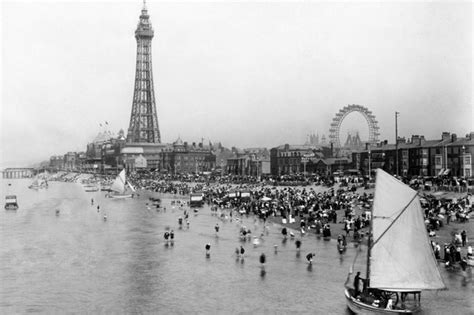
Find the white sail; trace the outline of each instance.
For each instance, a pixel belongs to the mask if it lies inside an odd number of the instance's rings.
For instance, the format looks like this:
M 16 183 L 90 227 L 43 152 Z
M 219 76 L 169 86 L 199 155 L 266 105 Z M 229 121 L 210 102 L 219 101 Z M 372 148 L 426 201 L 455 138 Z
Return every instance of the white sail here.
M 370 287 L 392 291 L 414 291 L 444 289 L 445 287 L 438 269 L 436 260 L 431 247 L 424 221 L 419 199 L 415 191 L 382 170 L 378 168 L 376 183 L 373 211 L 372 227 L 373 235 L 370 263 Z
M 125 170 L 122 170 L 115 180 L 112 184 L 110 188 L 111 190 L 121 194 L 123 194 L 125 190 L 125 184 L 126 180 L 125 175 Z

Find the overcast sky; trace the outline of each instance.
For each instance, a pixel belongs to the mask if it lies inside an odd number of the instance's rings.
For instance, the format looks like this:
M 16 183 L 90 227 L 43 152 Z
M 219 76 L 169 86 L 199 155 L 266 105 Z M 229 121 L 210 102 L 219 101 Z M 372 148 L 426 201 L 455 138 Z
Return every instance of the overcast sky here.
M 174 142 L 179 135 L 185 142 L 220 141 L 227 147 L 271 147 L 285 143 L 303 144 L 310 132 L 328 135 L 331 121 L 340 108 L 348 104 L 360 104 L 370 109 L 378 119 L 381 135 L 380 140 L 395 138 L 394 112 L 399 110 L 399 135 L 409 137 L 413 134 L 421 134 L 430 139 L 439 139 L 442 131 L 454 132 L 462 136 L 474 129 L 472 71 L 472 3 L 399 2 L 393 3 L 363 2 L 334 3 L 330 2 L 165 2 L 148 0 L 147 6 L 155 32 L 152 49 L 154 83 L 159 124 L 163 142 Z M 143 3 L 137 0 L 121 2 L 75 1 L 19 2 L 3 1 L 1 19 L 2 67 L 0 163 L 40 161 L 70 151 L 85 151 L 86 144 L 105 128 L 99 126 L 107 120 L 109 131 L 128 130 L 132 102 L 136 52 L 134 33 Z M 368 128 L 363 117 L 355 112 L 344 120 L 340 136 L 345 139 L 348 130 L 359 130 L 363 139 L 367 138 Z

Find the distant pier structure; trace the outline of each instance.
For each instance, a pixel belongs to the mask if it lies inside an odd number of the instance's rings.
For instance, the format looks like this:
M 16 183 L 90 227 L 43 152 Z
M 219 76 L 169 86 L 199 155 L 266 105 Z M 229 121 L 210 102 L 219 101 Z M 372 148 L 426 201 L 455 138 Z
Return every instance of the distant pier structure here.
M 25 178 L 29 178 L 33 176 L 35 172 L 36 171 L 32 168 L 7 168 L 2 171 L 2 177 L 5 178 L 10 179 Z

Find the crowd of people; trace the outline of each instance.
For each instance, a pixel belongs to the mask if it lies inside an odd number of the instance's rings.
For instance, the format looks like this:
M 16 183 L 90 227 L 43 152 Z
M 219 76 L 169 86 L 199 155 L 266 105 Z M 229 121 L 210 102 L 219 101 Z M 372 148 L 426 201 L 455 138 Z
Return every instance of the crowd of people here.
M 359 242 L 367 232 L 366 228 L 370 223 L 370 210 L 373 196 L 370 190 L 366 192 L 368 181 L 360 176 L 335 177 L 331 176 L 318 176 L 304 177 L 298 175 L 275 177 L 268 176 L 260 179 L 251 176 L 187 175 L 171 175 L 154 172 L 136 173 L 128 174 L 127 179 L 138 189 L 154 192 L 185 196 L 194 193 L 202 193 L 203 199 L 213 210 L 226 209 L 239 215 L 252 215 L 264 221 L 271 220 L 281 223 L 286 223 L 298 228 L 303 233 L 310 231 L 328 237 L 352 237 L 352 241 Z M 457 199 L 444 199 L 433 196 L 433 191 L 441 189 L 446 186 L 457 186 L 455 178 L 440 178 L 432 181 L 416 178 L 411 180 L 404 179 L 405 183 L 419 190 L 428 234 L 435 240 L 438 231 L 446 225 L 468 222 L 473 206 L 469 194 Z M 452 235 L 452 241 L 443 245 L 446 250 L 441 251 L 441 246 L 433 240 L 433 248 L 438 258 L 453 262 L 459 261 L 453 253 L 465 245 L 458 233 Z M 72 181 L 81 175 L 73 176 L 64 173 L 55 180 Z M 112 183 L 114 176 L 96 176 L 94 178 L 106 183 Z M 331 226 L 342 226 L 342 230 L 331 233 Z

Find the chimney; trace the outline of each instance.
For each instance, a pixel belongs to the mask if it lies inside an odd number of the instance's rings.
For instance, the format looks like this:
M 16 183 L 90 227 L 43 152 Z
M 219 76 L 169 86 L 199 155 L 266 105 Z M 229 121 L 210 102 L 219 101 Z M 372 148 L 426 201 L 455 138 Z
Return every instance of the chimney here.
M 388 140 L 385 140 L 383 141 L 384 145 L 388 145 Z
M 450 133 L 448 132 L 443 132 L 442 135 L 442 141 L 449 140 L 450 136 Z
M 196 147 L 196 143 L 194 141 L 192 144 L 193 147 Z
M 474 132 L 471 132 L 465 137 L 471 140 L 474 140 Z
M 424 136 L 420 136 L 419 141 L 421 146 L 422 145 L 426 142 L 424 141 L 426 141 Z
M 203 143 L 202 142 L 198 144 L 199 148 L 203 148 Z
M 397 142 L 398 144 L 402 144 L 407 142 L 406 141 L 405 137 L 398 137 Z
M 451 142 L 455 142 L 457 139 L 457 135 L 453 133 L 451 136 Z
M 419 135 L 412 135 L 411 139 L 411 143 L 415 145 L 419 145 L 420 143 L 420 139 Z
M 285 144 L 284 147 L 285 151 L 289 151 L 289 144 Z

